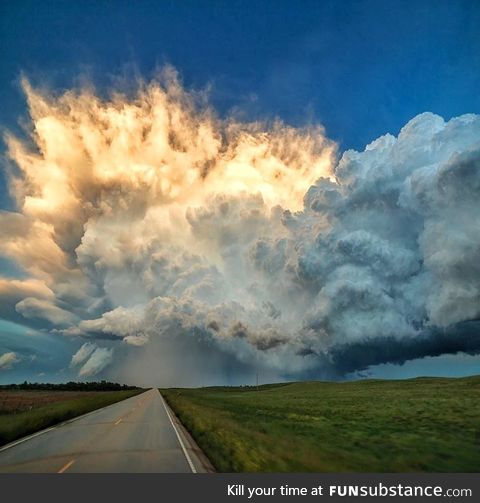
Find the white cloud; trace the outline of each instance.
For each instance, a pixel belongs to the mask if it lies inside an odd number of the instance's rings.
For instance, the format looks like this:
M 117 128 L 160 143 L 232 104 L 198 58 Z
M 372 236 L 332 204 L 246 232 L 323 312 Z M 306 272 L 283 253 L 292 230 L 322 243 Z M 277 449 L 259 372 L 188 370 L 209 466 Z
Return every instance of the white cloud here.
M 8 352 L 1 355 L 0 356 L 0 370 L 6 370 L 10 369 L 17 363 L 21 360 L 15 352 Z
M 89 357 L 87 361 L 83 365 L 79 371 L 79 377 L 90 377 L 95 375 L 99 373 L 103 370 L 112 362 L 113 356 L 113 348 L 103 348 L 97 347 Z
M 15 310 L 26 318 L 30 319 L 32 318 L 43 319 L 57 326 L 67 326 L 75 322 L 77 318 L 75 315 L 55 305 L 49 301 L 44 299 L 39 299 L 31 297 L 27 297 L 16 304 Z
M 133 100 L 120 95 L 104 100 L 85 89 L 56 97 L 26 87 L 38 151 L 9 136 L 9 154 L 21 174 L 11 184 L 20 211 L 0 213 L 0 226 L 6 230 L 0 251 L 15 261 L 35 278 L 34 283 L 5 286 L 12 291 L 6 310 L 71 337 L 89 337 L 139 357 L 152 346 L 162 361 L 162 343 L 176 348 L 178 361 L 192 352 L 220 352 L 230 362 L 263 367 L 287 374 L 322 371 L 345 373 L 378 363 L 457 351 L 480 352 L 480 340 L 466 336 L 461 325 L 480 319 L 479 213 L 480 209 L 480 116 L 471 114 L 445 121 L 432 113 L 420 114 L 403 127 L 398 136 L 384 135 L 359 152 L 348 150 L 337 163 L 335 145 L 324 137 L 323 128 L 293 128 L 285 125 L 247 124 L 217 118 L 181 87 L 168 71 L 165 83 L 144 86 Z M 113 350 L 86 343 L 72 359 L 84 377 L 102 371 L 113 359 Z
M 76 366 L 81 364 L 85 362 L 91 355 L 97 347 L 95 343 L 84 343 L 72 357 L 70 366 Z

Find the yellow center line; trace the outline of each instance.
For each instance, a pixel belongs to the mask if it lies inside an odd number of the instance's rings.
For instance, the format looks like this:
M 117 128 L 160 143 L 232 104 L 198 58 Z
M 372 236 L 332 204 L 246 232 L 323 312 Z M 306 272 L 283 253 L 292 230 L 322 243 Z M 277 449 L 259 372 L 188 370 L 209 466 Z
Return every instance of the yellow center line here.
M 121 424 L 120 423 L 122 420 L 122 418 L 118 419 L 115 423 L 115 425 Z
M 61 468 L 57 473 L 63 473 L 71 467 L 75 462 L 75 460 L 71 460 Z

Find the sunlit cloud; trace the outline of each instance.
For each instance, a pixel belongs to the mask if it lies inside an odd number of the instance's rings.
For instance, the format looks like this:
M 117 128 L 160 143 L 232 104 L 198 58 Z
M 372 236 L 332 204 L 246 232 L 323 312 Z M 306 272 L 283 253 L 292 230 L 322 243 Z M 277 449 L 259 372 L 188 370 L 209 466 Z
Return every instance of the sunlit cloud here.
M 6 370 L 11 369 L 14 365 L 20 361 L 20 359 L 16 353 L 14 352 L 8 352 L 1 355 L 0 356 L 0 370 Z
M 155 82 L 139 83 L 134 94 L 113 93 L 105 99 L 88 86 L 58 94 L 35 89 L 25 80 L 23 84 L 31 118 L 30 139 L 21 139 L 7 133 L 10 187 L 18 209 L 0 212 L 0 253 L 27 272 L 28 279 L 0 278 L 1 316 L 84 342 L 70 363 L 84 377 L 122 369 L 147 356 L 174 373 L 187 353 L 221 355 L 225 362 L 268 369 L 281 374 L 343 375 L 375 364 L 459 351 L 478 352 L 480 344 L 464 326 L 480 318 L 480 271 L 477 258 L 480 241 L 478 222 L 480 117 L 470 114 L 447 121 L 429 112 L 412 119 L 396 137 L 386 135 L 367 146 L 364 152 L 347 151 L 338 159 L 337 148 L 320 126 L 294 128 L 282 123 L 247 123 L 215 115 L 204 93 L 186 92 L 170 67 Z M 137 371 L 153 377 L 157 371 L 152 363 Z

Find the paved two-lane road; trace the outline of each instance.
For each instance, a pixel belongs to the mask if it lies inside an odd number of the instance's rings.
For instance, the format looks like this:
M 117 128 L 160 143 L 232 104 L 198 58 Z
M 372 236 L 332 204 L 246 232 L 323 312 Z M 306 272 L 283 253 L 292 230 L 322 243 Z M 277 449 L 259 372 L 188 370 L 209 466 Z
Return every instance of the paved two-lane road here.
M 169 472 L 192 472 L 191 464 L 172 424 L 159 392 L 153 389 L 57 427 L 6 449 L 0 449 L 0 472 Z

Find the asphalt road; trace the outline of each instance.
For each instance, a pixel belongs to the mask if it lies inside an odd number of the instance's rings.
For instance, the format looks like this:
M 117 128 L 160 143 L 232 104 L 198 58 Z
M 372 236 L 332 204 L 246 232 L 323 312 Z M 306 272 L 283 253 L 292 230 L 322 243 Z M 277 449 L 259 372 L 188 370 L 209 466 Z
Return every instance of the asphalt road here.
M 35 436 L 6 449 L 0 449 L 0 472 L 55 472 L 59 473 L 82 472 L 101 472 L 105 473 L 126 472 L 187 472 L 192 472 L 191 465 L 167 412 L 160 394 L 157 390 L 151 390 L 109 406 Z

